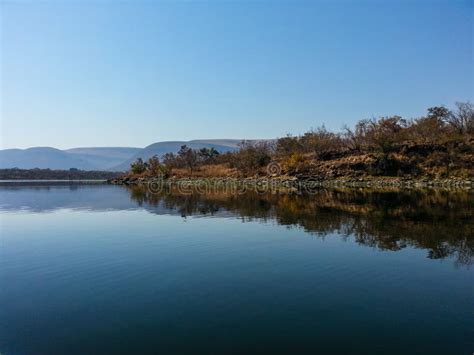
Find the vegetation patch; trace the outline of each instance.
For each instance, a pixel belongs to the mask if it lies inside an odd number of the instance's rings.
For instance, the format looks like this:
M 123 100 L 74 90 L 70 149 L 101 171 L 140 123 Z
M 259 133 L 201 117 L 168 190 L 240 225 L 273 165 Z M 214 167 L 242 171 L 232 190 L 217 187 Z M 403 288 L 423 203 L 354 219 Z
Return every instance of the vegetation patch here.
M 238 151 L 220 154 L 217 150 L 205 148 L 196 151 L 184 145 L 177 153 L 167 153 L 162 157 L 154 156 L 145 162 L 141 159 L 135 161 L 126 177 L 225 177 L 244 177 L 284 175 L 302 179 L 313 178 L 323 179 L 385 177 L 444 179 L 454 177 L 468 180 L 474 178 L 474 105 L 468 103 L 456 103 L 456 111 L 451 111 L 442 106 L 429 108 L 426 115 L 420 118 L 407 120 L 399 116 L 384 117 L 362 120 L 357 123 L 354 128 L 345 127 L 342 132 L 332 132 L 323 127 L 311 130 L 299 136 L 287 136 L 272 141 L 242 142 Z

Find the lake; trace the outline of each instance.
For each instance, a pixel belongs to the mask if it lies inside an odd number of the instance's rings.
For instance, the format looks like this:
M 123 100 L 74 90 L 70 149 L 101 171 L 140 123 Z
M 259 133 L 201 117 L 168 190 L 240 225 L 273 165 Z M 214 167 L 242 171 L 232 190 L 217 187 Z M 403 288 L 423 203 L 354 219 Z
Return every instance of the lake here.
M 418 191 L 373 191 L 365 189 L 322 189 L 310 195 L 247 192 L 239 195 L 224 193 L 184 194 L 173 191 L 154 193 L 143 187 L 130 188 L 107 185 L 56 185 L 23 183 L 0 186 L 1 247 L 0 252 L 0 351 L 1 355 L 34 354 L 261 353 L 418 354 L 471 354 L 474 350 L 474 192 L 434 190 Z

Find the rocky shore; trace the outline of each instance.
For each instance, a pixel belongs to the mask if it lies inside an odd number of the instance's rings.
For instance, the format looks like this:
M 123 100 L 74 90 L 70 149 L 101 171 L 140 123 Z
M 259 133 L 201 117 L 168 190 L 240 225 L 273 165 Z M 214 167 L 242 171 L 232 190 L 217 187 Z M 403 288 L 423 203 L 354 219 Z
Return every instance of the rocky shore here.
M 205 189 L 212 188 L 226 187 L 265 189 L 283 191 L 283 190 L 298 191 L 310 191 L 316 188 L 339 188 L 343 187 L 352 188 L 422 188 L 469 189 L 474 188 L 474 180 L 461 178 L 452 178 L 438 179 L 420 178 L 414 179 L 410 178 L 388 177 L 341 178 L 329 179 L 305 176 L 303 177 L 287 176 L 282 176 L 272 177 L 266 176 L 242 178 L 228 177 L 205 178 L 181 177 L 172 177 L 164 179 L 159 177 L 143 177 L 126 176 L 107 180 L 108 184 L 123 185 L 142 185 L 179 186 L 189 188 Z

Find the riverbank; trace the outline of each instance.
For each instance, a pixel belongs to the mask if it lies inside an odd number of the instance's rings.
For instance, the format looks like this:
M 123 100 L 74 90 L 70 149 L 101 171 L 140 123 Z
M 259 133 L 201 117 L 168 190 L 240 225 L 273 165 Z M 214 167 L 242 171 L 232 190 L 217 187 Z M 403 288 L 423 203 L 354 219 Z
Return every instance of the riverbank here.
M 107 180 L 108 184 L 124 185 L 177 186 L 193 189 L 203 189 L 225 187 L 265 189 L 281 191 L 311 191 L 316 188 L 335 187 L 362 188 L 431 188 L 470 189 L 474 187 L 474 181 L 470 179 L 456 178 L 437 179 L 421 178 L 413 179 L 409 178 L 387 177 L 341 178 L 333 179 L 323 179 L 315 177 L 302 177 L 286 176 L 270 177 L 266 176 L 262 177 L 237 178 L 233 177 L 214 177 L 210 178 L 188 177 L 173 177 L 164 179 L 157 177 L 141 177 L 126 176 Z

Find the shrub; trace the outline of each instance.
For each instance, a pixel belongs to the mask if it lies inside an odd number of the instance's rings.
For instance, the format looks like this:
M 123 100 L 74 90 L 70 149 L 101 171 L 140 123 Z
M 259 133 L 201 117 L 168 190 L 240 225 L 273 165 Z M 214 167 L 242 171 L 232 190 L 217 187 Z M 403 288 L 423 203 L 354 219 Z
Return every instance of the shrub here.
M 232 166 L 236 168 L 245 175 L 251 175 L 259 173 L 262 167 L 266 166 L 271 160 L 271 149 L 270 145 L 266 142 L 252 143 L 247 141 L 243 141 L 240 145 L 240 148 L 238 152 L 234 153 L 234 158 L 232 164 Z
M 143 162 L 142 158 L 138 158 L 136 161 L 131 164 L 131 172 L 134 174 L 140 174 L 144 173 L 147 169 L 147 164 Z
M 288 136 L 277 139 L 275 152 L 276 150 L 276 155 L 283 157 L 288 156 L 296 152 L 301 152 L 303 151 L 303 147 L 299 138 L 300 137 L 294 137 L 290 135 L 286 135 Z
M 305 162 L 305 158 L 303 154 L 296 152 L 294 152 L 287 158 L 282 161 L 282 166 L 284 170 L 285 171 L 290 174 L 296 173 L 298 170 L 299 166 Z
M 339 134 L 334 133 L 329 131 L 323 126 L 314 130 L 313 129 L 303 135 L 300 139 L 301 144 L 304 152 L 313 153 L 317 155 L 322 153 L 326 151 L 336 151 L 342 149 L 342 140 Z

